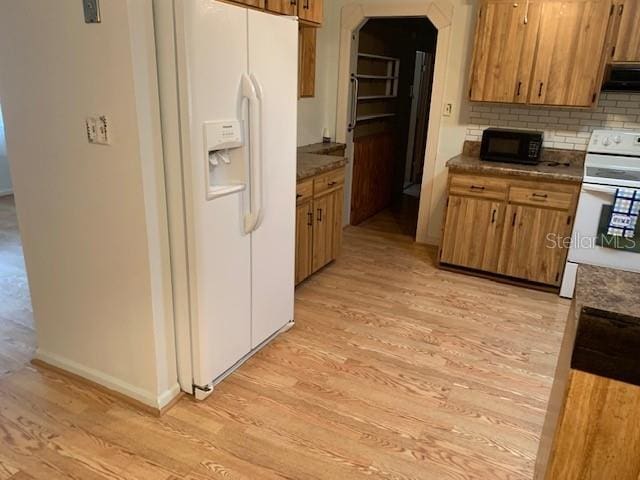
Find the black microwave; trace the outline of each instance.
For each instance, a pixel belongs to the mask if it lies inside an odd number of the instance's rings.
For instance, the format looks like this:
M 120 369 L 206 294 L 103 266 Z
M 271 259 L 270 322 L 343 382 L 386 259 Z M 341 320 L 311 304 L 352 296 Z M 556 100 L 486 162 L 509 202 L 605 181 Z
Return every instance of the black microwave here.
M 530 164 L 538 164 L 541 158 L 543 139 L 543 132 L 519 130 L 513 130 L 494 128 L 487 128 L 483 133 L 480 156 L 482 160 L 513 163 Z

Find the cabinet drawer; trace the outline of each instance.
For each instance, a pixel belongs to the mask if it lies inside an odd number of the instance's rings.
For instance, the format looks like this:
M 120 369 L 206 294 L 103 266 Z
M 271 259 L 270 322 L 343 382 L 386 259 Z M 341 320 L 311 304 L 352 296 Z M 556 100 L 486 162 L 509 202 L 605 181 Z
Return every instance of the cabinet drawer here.
M 569 210 L 573 203 L 573 196 L 571 193 L 550 191 L 542 189 L 538 189 L 518 187 L 511 187 L 509 195 L 509 201 L 514 203 L 558 209 Z
M 309 179 L 300 182 L 297 184 L 296 193 L 296 200 L 297 204 L 303 203 L 309 200 L 313 197 L 313 179 Z
M 506 198 L 508 187 L 507 181 L 496 178 L 471 176 L 469 175 L 455 175 L 451 177 L 450 194 L 472 196 L 483 198 L 502 200 Z
M 340 168 L 320 175 L 314 178 L 314 195 L 318 195 L 336 188 L 340 186 L 344 185 L 345 174 L 344 173 L 344 168 Z

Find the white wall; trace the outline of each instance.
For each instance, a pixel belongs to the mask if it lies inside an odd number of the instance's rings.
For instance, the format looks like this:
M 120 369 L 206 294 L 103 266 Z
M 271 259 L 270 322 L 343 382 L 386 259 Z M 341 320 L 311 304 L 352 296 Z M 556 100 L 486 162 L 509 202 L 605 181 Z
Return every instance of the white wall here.
M 3 116 L 0 104 L 0 196 L 11 193 L 12 189 L 8 160 L 6 152 L 6 147 L 4 127 Z
M 3 0 L 0 4 L 0 94 L 4 108 L 9 156 L 36 322 L 38 357 L 155 407 L 162 407 L 179 391 L 175 361 L 168 245 L 151 0 L 111 0 L 101 2 L 103 22 L 97 25 L 84 24 L 82 3 L 77 0 Z M 111 146 L 89 145 L 83 124 L 86 115 L 107 114 L 114 135 Z
M 433 202 L 427 236 L 434 241 L 440 237 L 440 227 L 444 210 L 444 196 L 447 172 L 445 166 L 447 160 L 461 152 L 469 120 L 470 105 L 465 94 L 468 83 L 468 73 L 475 22 L 475 0 L 448 0 L 454 8 L 444 103 L 453 103 L 453 114 L 449 117 L 443 117 L 437 157 L 435 176 Z M 325 21 L 318 35 L 317 70 L 317 86 L 316 97 L 312 99 L 300 99 L 299 104 L 299 126 L 298 139 L 299 145 L 321 141 L 322 126 L 326 125 L 335 138 L 338 77 L 340 22 L 341 10 L 344 5 L 351 3 L 385 3 L 389 0 L 333 0 L 325 3 Z M 424 0 L 412 0 L 419 4 Z

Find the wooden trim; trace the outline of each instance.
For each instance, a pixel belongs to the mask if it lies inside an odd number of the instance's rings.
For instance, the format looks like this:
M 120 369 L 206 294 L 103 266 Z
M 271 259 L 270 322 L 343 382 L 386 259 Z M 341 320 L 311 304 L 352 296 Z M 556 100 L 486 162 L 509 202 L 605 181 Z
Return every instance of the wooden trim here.
M 416 239 L 417 243 L 426 243 L 430 240 L 429 231 L 430 219 L 434 218 L 438 206 L 435 176 L 441 126 L 443 122 L 441 113 L 444 103 L 448 59 L 449 55 L 451 30 L 454 8 L 447 0 L 435 0 L 416 3 L 409 0 L 394 0 L 393 2 L 377 3 L 355 3 L 346 5 L 342 11 L 340 35 L 339 71 L 338 84 L 338 97 L 336 115 L 336 137 L 338 142 L 346 143 L 349 112 L 350 80 L 352 36 L 368 18 L 403 17 L 427 17 L 438 31 L 432 92 L 428 130 L 429 134 L 427 142 Z M 352 173 L 351 170 L 344 186 L 347 192 L 351 192 Z M 349 205 L 349 213 L 351 198 L 346 198 Z
M 152 407 L 137 400 L 115 391 L 88 379 L 58 367 L 52 365 L 40 359 L 32 359 L 31 364 L 37 368 L 40 368 L 63 376 L 108 395 L 133 407 L 157 417 L 161 417 L 177 404 L 185 394 L 181 390 L 168 404 L 161 408 Z

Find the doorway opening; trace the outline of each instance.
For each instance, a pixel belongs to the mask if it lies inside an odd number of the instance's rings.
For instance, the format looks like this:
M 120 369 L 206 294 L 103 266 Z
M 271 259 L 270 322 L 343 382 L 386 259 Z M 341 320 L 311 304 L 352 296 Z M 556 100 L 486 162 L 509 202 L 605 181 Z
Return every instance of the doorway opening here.
M 428 18 L 368 18 L 352 36 L 350 119 L 348 129 L 353 155 L 351 193 L 350 224 L 357 225 L 386 209 L 390 209 L 399 222 L 406 223 L 407 232 L 415 237 L 423 179 L 433 84 L 438 31 Z
M 20 369 L 33 358 L 36 343 L 31 303 L 18 223 L 6 147 L 4 125 L 1 107 L 0 108 L 0 377 Z

